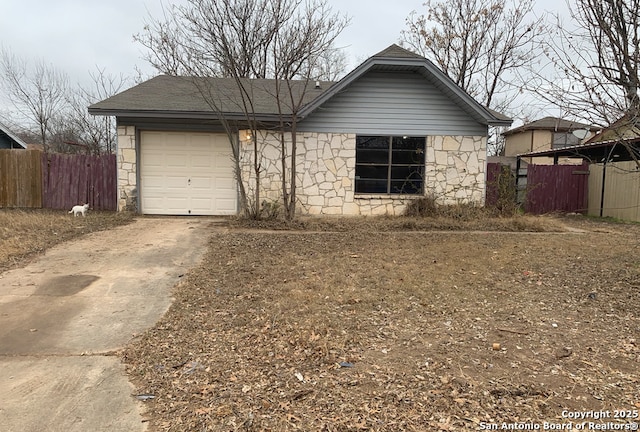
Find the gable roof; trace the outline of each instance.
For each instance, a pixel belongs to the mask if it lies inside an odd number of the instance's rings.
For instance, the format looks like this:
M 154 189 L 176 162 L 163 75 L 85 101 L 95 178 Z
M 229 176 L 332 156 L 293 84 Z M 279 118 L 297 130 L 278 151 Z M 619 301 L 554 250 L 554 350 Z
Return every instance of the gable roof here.
M 215 118 L 222 112 L 226 118 L 244 120 L 244 111 L 241 106 L 241 93 L 234 78 L 181 77 L 161 75 L 89 107 L 89 113 L 96 115 L 107 115 L 139 117 L 194 118 Z M 418 73 L 431 82 L 451 99 L 476 121 L 484 125 L 511 125 L 511 119 L 482 106 L 458 86 L 428 59 L 394 44 L 368 59 L 338 82 L 321 82 L 319 88 L 311 80 L 295 80 L 290 82 L 294 93 L 298 98 L 302 97 L 302 107 L 299 111 L 300 118 L 304 118 L 367 72 L 372 70 L 393 71 L 409 71 Z M 282 87 L 282 83 L 271 79 L 242 79 L 241 82 L 250 93 L 257 119 L 262 121 L 277 120 L 279 114 L 276 96 L 278 84 Z M 291 114 L 291 108 L 284 107 L 289 111 L 282 114 Z M 215 108 L 208 101 L 215 101 Z
M 598 130 L 599 128 L 586 124 L 555 117 L 548 116 L 538 120 L 528 123 L 507 131 L 501 135 L 506 136 L 511 135 L 531 130 L 546 130 L 558 132 L 567 132 L 575 130 L 584 129 L 592 131 Z
M 0 124 L 0 137 L 2 136 L 6 136 L 9 140 L 10 141 L 26 150 L 27 148 L 27 144 L 22 140 L 10 131 L 6 126 L 1 123 Z
M 394 44 L 382 51 L 372 56 L 302 109 L 301 116 L 305 117 L 311 113 L 332 97 L 343 90 L 360 77 L 370 71 L 407 71 L 419 73 L 431 82 L 473 118 L 483 125 L 502 126 L 507 126 L 513 123 L 511 119 L 485 107 L 480 104 L 453 81 L 428 59 Z

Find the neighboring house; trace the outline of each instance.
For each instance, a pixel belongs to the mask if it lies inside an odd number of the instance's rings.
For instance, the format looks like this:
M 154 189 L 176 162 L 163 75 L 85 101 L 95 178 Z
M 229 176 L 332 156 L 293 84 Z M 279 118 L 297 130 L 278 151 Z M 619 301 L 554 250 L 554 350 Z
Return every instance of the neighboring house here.
M 22 140 L 11 132 L 7 127 L 0 123 L 0 149 L 27 149 L 27 144 Z
M 291 84 L 304 98 L 304 104 L 298 115 L 297 136 L 297 205 L 299 214 L 327 214 L 350 215 L 399 214 L 412 199 L 431 194 L 441 203 L 467 202 L 483 204 L 485 195 L 486 144 L 489 126 L 509 126 L 511 120 L 482 106 L 462 90 L 430 61 L 395 44 L 368 59 L 337 83 L 296 81 Z M 233 79 L 159 76 L 89 107 L 90 114 L 116 116 L 118 125 L 119 207 L 147 214 L 235 214 L 238 210 L 237 186 L 229 139 L 218 119 L 222 115 L 233 127 L 230 134 L 240 151 L 244 185 L 251 196 L 252 151 L 251 138 L 239 106 L 238 89 Z M 279 121 L 274 80 L 244 80 L 251 92 L 257 120 L 261 122 L 260 138 L 261 198 L 281 201 L 282 176 L 277 128 Z M 211 110 L 211 101 L 215 101 L 220 111 Z
M 599 131 L 600 132 L 593 136 L 585 143 L 590 144 L 600 142 L 624 142 L 628 140 L 634 142 L 640 138 L 640 126 L 636 116 L 625 115 L 613 123 Z
M 595 134 L 598 128 L 585 124 L 554 117 L 546 117 L 541 119 L 531 122 L 507 131 L 502 134 L 505 139 L 505 149 L 504 156 L 509 157 L 515 157 L 522 154 L 563 148 L 578 145 L 586 141 Z M 553 159 L 547 158 L 536 158 L 532 163 L 541 164 L 553 164 Z M 525 162 L 532 162 L 529 157 Z M 578 132 L 574 134 L 575 131 L 585 131 L 581 133 Z M 561 162 L 567 163 L 568 159 Z

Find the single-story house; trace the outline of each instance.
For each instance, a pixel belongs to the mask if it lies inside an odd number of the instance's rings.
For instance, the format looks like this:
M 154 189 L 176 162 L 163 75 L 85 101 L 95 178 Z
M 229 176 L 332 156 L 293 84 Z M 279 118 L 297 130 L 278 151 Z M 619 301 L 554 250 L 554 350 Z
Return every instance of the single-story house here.
M 0 149 L 27 149 L 27 145 L 24 141 L 14 134 L 4 125 L 0 122 Z
M 371 215 L 376 214 L 400 214 L 410 200 L 427 195 L 433 196 L 441 203 L 484 203 L 488 126 L 509 126 L 512 120 L 482 106 L 453 82 L 429 60 L 393 44 L 365 61 L 337 83 L 297 81 L 291 83 L 303 103 L 297 114 L 297 214 Z M 252 187 L 252 137 L 239 104 L 238 87 L 233 79 L 159 76 L 89 107 L 90 114 L 116 116 L 118 136 L 117 154 L 119 207 L 148 214 L 234 215 L 238 210 L 237 182 L 232 159 L 232 145 L 239 149 L 243 185 L 249 192 Z M 272 80 L 245 80 L 252 96 L 253 111 L 258 122 L 261 198 L 276 201 L 281 200 L 282 176 L 277 128 L 280 118 L 275 94 L 276 82 Z M 232 126 L 231 134 L 225 132 L 220 117 Z

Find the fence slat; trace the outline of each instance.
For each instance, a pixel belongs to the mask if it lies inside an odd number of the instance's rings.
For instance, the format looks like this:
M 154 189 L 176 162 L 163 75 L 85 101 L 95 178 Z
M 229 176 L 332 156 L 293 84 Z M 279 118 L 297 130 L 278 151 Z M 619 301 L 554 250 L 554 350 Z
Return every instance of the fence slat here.
M 528 165 L 528 188 L 526 198 L 525 210 L 530 213 L 539 214 L 555 212 L 585 212 L 588 207 L 588 165 Z
M 41 188 L 42 176 L 39 152 L 14 149 L 4 149 L 0 151 L 0 207 L 17 207 L 38 208 L 42 206 L 42 199 Z
M 116 187 L 116 155 L 104 155 L 96 156 L 84 155 L 44 154 L 39 151 L 14 150 L 0 150 L 0 207 L 28 207 L 37 208 L 68 209 L 77 204 L 89 203 L 92 208 L 98 210 L 117 210 Z

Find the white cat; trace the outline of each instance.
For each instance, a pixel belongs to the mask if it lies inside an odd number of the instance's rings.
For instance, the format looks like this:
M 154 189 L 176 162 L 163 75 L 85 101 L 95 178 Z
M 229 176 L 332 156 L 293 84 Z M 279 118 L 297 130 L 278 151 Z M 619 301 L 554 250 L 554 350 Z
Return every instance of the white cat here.
M 81 213 L 84 218 L 86 215 L 86 213 L 89 208 L 89 204 L 86 204 L 82 205 L 77 205 L 73 207 L 69 213 L 69 214 L 73 213 L 75 218 L 76 217 Z

